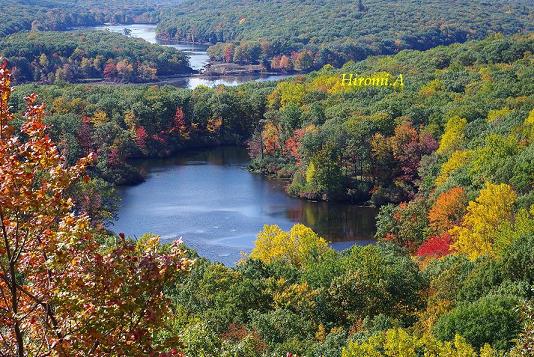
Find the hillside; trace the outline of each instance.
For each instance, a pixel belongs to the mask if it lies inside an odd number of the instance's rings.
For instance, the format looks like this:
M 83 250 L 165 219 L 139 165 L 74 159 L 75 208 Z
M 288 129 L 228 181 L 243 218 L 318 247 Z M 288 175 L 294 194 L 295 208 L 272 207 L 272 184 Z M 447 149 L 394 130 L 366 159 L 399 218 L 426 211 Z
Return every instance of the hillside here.
M 191 72 L 188 63 L 188 58 L 181 52 L 174 49 L 151 44 L 143 40 L 124 36 L 116 33 L 97 31 L 47 32 L 23 32 L 11 35 L 0 40 L 0 54 L 10 62 L 14 69 L 14 79 L 19 83 L 30 81 L 47 82 L 62 81 L 73 82 L 85 79 L 102 79 L 125 82 L 144 82 L 157 80 L 159 76 Z
M 21 272 L 1 275 L 0 290 L 4 296 L 14 296 L 0 310 L 6 338 L 0 341 L 0 351 L 48 351 L 72 355 L 108 355 L 111 350 L 120 355 L 215 356 L 330 356 L 337 357 L 384 356 L 528 356 L 533 342 L 534 222 L 534 137 L 534 35 L 493 36 L 483 40 L 438 47 L 424 52 L 408 50 L 392 56 L 377 56 L 336 69 L 329 65 L 316 72 L 281 82 L 189 90 L 158 86 L 18 85 L 9 101 L 8 70 L 0 69 L 0 144 L 0 206 L 2 231 L 1 252 L 20 250 L 20 259 L 0 259 L 4 271 Z M 268 224 L 259 233 L 252 252 L 233 268 L 205 260 L 180 243 L 161 245 L 157 236 L 147 234 L 135 240 L 111 234 L 97 224 L 113 215 L 113 184 L 124 182 L 128 175 L 136 176 L 130 159 L 168 155 L 195 145 L 248 144 L 257 172 L 292 179 L 291 193 L 314 199 L 347 199 L 381 206 L 377 222 L 377 244 L 336 251 L 312 230 L 298 223 L 288 231 Z M 373 77 L 387 73 L 396 78 L 403 74 L 404 85 L 371 88 L 341 85 L 342 73 Z M 37 293 L 55 309 L 35 308 L 35 295 L 18 300 L 10 285 Z M 22 146 L 13 126 L 25 122 L 21 129 L 27 139 Z M 43 331 L 61 343 L 46 345 Z M 50 315 L 57 321 L 54 330 L 46 324 Z M 28 242 L 33 243 L 25 251 L 14 244 Z M 38 106 L 33 91 L 48 107 Z M 25 310 L 23 317 L 11 312 Z
M 152 0 L 130 0 L 126 1 L 112 0 L 105 1 L 91 0 L 86 1 L 80 0 L 0 0 L 0 37 L 21 31 L 25 31 L 33 29 L 58 31 L 80 26 L 90 26 L 99 25 L 107 22 L 127 24 L 132 23 L 154 23 L 158 21 L 160 11 L 162 7 L 175 5 L 182 0 L 175 0 L 160 1 Z
M 205 42 L 213 44 L 220 42 L 234 43 L 234 46 L 218 46 L 211 50 L 212 57 L 228 62 L 253 63 L 267 60 L 275 69 L 292 70 L 307 70 L 329 64 L 340 66 L 350 59 L 359 60 L 373 54 L 391 54 L 403 49 L 427 49 L 435 46 L 475 39 L 481 39 L 492 33 L 510 34 L 532 30 L 532 2 L 525 0 L 498 2 L 456 0 L 452 1 L 436 0 L 425 1 L 343 0 L 304 1 L 290 0 L 266 1 L 246 0 L 202 0 L 198 1 L 186 1 L 172 11 L 164 13 L 158 26 L 159 36 L 163 40 Z

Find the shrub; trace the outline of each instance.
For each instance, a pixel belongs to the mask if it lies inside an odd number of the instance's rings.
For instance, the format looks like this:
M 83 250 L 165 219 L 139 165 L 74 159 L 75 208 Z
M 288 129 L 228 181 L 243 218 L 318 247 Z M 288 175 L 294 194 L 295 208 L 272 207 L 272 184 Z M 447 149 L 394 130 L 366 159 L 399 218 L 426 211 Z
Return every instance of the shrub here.
M 511 296 L 492 296 L 490 295 L 482 298 L 472 303 L 466 303 L 460 305 L 441 317 L 434 327 L 434 332 L 439 339 L 444 340 L 452 340 L 456 334 L 464 336 L 469 343 L 478 348 L 482 347 L 486 342 L 499 349 L 507 349 L 511 347 L 513 339 L 516 338 L 521 329 L 521 322 L 520 315 L 517 309 L 520 302 L 518 298 Z

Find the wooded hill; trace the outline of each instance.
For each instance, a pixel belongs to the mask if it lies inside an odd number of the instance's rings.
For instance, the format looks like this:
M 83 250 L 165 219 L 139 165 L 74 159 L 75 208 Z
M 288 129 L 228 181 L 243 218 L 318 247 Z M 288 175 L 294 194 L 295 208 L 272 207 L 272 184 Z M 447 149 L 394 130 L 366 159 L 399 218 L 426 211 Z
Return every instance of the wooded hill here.
M 106 22 L 126 24 L 133 23 L 156 23 L 159 18 L 159 14 L 162 7 L 175 5 L 182 0 L 159 1 L 155 0 L 130 0 L 126 1 L 112 0 L 100 1 L 96 0 L 0 0 L 0 37 L 21 31 L 33 29 L 38 30 L 63 30 L 79 26 L 92 26 L 102 24 Z
M 511 34 L 532 29 L 532 2 L 526 0 L 498 1 L 434 0 L 422 1 L 416 0 L 396 1 L 374 0 L 333 0 L 311 1 L 290 0 L 268 1 L 246 0 L 197 0 L 184 2 L 172 11 L 164 14 L 158 27 L 159 37 L 171 41 L 187 41 L 215 43 L 234 43 L 230 46 L 220 45 L 211 50 L 212 57 L 227 62 L 249 63 L 268 62 L 273 69 L 292 70 L 318 69 L 325 64 L 340 66 L 350 59 L 359 60 L 373 54 L 392 54 L 404 49 L 417 49 L 422 50 L 437 46 L 474 39 L 481 39 L 492 33 Z
M 173 48 L 151 44 L 141 39 L 133 38 L 116 33 L 101 31 L 90 31 L 58 32 L 46 31 L 44 32 L 23 32 L 14 34 L 0 40 L 0 54 L 8 60 L 13 68 L 14 79 L 19 83 L 31 81 L 50 83 L 57 81 L 75 82 L 84 79 L 103 79 L 124 82 L 144 82 L 157 80 L 159 76 L 191 72 L 186 55 Z

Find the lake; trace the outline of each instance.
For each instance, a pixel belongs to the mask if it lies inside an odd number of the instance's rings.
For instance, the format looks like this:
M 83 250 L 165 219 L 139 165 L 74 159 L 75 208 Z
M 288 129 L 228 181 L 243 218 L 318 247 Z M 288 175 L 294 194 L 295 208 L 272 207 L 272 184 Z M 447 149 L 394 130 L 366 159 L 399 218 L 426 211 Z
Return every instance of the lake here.
M 163 80 L 161 84 L 169 84 L 181 88 L 186 88 L 193 89 L 200 85 L 214 87 L 218 85 L 235 86 L 252 81 L 260 82 L 281 80 L 293 76 L 291 75 L 272 75 L 248 74 L 247 75 L 221 76 L 210 78 L 211 77 L 189 76 Z M 156 37 L 156 25 L 144 24 L 134 24 L 130 25 L 111 25 L 91 27 L 86 27 L 85 29 L 109 31 L 123 34 L 125 29 L 129 30 L 132 37 L 140 38 L 154 44 L 159 44 Z M 165 45 L 161 44 L 163 46 L 172 47 L 184 52 L 189 57 L 191 69 L 199 70 L 209 63 L 209 57 L 207 53 L 208 45 L 189 44 Z
M 196 250 L 201 256 L 230 265 L 239 260 L 242 252 L 249 252 L 253 246 L 257 234 L 265 224 L 276 224 L 286 231 L 296 223 L 302 223 L 312 228 L 331 243 L 335 249 L 343 249 L 353 245 L 372 243 L 374 234 L 376 209 L 368 207 L 360 207 L 348 204 L 309 201 L 289 197 L 284 191 L 282 184 L 247 171 L 249 159 L 245 149 L 237 147 L 221 147 L 213 149 L 187 151 L 174 158 L 140 162 L 139 166 L 148 179 L 139 185 L 121 188 L 122 203 L 118 213 L 118 217 L 111 229 L 117 233 L 121 232 L 138 237 L 146 232 L 156 233 L 166 242 L 182 237 L 185 243 Z

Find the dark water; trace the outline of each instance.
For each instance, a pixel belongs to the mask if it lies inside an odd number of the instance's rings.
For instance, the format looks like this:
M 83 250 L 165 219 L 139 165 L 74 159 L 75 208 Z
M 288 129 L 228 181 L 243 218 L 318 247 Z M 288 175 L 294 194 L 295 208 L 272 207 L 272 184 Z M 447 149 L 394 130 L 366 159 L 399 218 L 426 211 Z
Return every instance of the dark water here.
M 210 78 L 195 76 L 191 76 L 168 80 L 166 80 L 162 83 L 173 85 L 180 88 L 186 88 L 193 89 L 200 85 L 211 87 L 219 85 L 234 86 L 251 81 L 256 81 L 260 82 L 281 80 L 292 76 L 290 75 L 272 75 L 248 74 L 237 76 L 233 75 Z M 156 33 L 156 25 L 140 24 L 134 24 L 132 25 L 109 25 L 105 26 L 89 27 L 89 29 L 110 31 L 120 33 L 124 33 L 124 29 L 130 29 L 132 37 L 141 38 L 153 44 L 157 44 Z M 206 45 L 192 44 L 179 44 L 177 45 L 163 45 L 168 47 L 172 47 L 184 52 L 189 58 L 191 68 L 198 70 L 202 69 L 209 62 L 209 58 Z
M 271 181 L 247 171 L 248 157 L 244 148 L 223 147 L 214 149 L 194 151 L 180 154 L 177 158 L 142 162 L 140 166 L 148 175 L 147 181 L 137 186 L 122 188 L 123 201 L 113 231 L 139 236 L 146 232 L 158 233 L 164 241 L 171 241 L 180 237 L 202 256 L 231 265 L 240 259 L 241 252 L 248 252 L 252 248 L 257 234 L 265 224 L 276 224 L 286 230 L 298 222 L 307 225 L 331 242 L 334 248 L 341 249 L 357 244 L 371 243 L 374 231 L 375 209 L 344 204 L 318 203 L 288 197 L 279 182 Z

